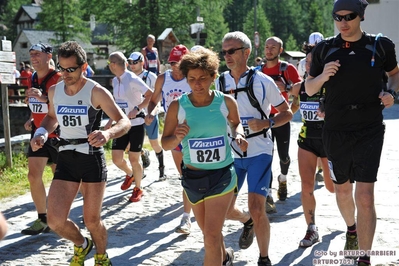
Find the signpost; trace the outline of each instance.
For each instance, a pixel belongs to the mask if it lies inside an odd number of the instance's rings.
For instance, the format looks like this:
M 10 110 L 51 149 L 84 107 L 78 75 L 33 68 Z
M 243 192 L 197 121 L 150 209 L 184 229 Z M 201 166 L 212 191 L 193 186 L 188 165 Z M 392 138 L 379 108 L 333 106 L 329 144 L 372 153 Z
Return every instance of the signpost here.
M 11 168 L 12 166 L 12 158 L 10 126 L 9 114 L 8 93 L 7 84 L 15 84 L 15 77 L 14 73 L 15 67 L 15 54 L 12 49 L 11 41 L 5 40 L 1 40 L 0 63 L 0 82 L 2 98 L 2 109 L 4 130 L 5 148 L 5 153 L 7 166 Z

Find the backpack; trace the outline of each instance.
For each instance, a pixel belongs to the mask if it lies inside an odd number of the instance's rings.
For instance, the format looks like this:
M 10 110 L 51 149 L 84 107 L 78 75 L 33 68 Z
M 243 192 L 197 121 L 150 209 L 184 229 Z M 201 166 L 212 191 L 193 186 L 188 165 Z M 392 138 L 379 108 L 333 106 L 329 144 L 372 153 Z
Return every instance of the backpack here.
M 225 90 L 226 86 L 225 81 L 225 77 L 224 73 L 221 73 L 219 77 L 219 90 L 225 94 L 233 94 L 234 92 L 234 98 L 237 99 L 237 94 L 240 92 L 246 92 L 249 101 L 252 106 L 259 111 L 261 115 L 261 119 L 268 119 L 267 115 L 264 112 L 261 107 L 261 106 L 254 93 L 253 86 L 254 77 L 256 73 L 259 70 L 252 68 L 250 68 L 247 75 L 246 84 L 244 88 L 238 88 L 234 90 L 228 91 Z M 248 138 L 256 136 L 263 134 L 266 136 L 266 133 L 268 129 L 262 129 L 264 130 L 258 132 L 247 135 L 246 138 Z
M 280 61 L 279 70 L 279 74 L 277 75 L 267 75 L 270 77 L 274 80 L 278 80 L 278 79 L 282 78 L 285 84 L 290 84 L 286 78 L 285 77 L 284 73 L 288 68 L 289 63 L 285 61 Z M 260 68 L 260 69 L 264 69 L 263 68 L 265 64 L 262 64 Z
M 32 76 L 32 87 L 34 87 L 40 89 L 43 94 L 47 95 L 46 84 L 57 72 L 56 70 L 51 71 L 39 85 L 38 81 L 37 72 L 34 72 Z
M 382 61 L 384 65 L 386 61 L 386 56 L 384 48 L 379 38 L 382 37 L 382 33 L 378 33 L 377 35 L 369 34 L 364 32 L 364 34 L 367 38 L 367 43 L 364 48 L 372 52 L 373 55 L 371 59 L 371 66 L 374 66 L 375 57 L 379 57 Z M 321 61 L 323 65 L 327 57 L 335 52 L 340 49 L 346 49 L 345 46 L 346 42 L 337 35 L 324 40 L 324 44 L 321 49 L 320 56 Z M 384 89 L 385 91 L 387 87 L 388 77 L 384 70 L 382 71 L 382 80 Z

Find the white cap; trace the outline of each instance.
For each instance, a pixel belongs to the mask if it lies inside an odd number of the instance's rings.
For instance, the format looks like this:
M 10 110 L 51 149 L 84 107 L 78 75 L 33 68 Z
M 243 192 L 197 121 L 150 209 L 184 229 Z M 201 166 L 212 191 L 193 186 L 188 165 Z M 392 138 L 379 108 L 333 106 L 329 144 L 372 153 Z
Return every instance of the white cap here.
M 194 52 L 200 50 L 200 49 L 204 49 L 204 47 L 200 45 L 197 45 L 193 46 L 190 50 L 190 52 Z
M 139 52 L 134 52 L 129 56 L 128 60 L 139 61 L 143 61 L 143 54 Z
M 308 45 L 315 45 L 324 39 L 324 36 L 319 32 L 314 32 L 310 34 L 309 37 Z

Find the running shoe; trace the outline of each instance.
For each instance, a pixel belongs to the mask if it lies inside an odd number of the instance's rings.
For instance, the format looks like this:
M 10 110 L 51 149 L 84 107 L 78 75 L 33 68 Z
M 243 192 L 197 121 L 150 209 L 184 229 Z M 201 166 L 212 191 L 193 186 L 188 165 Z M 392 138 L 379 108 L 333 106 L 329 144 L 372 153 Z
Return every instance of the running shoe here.
M 316 227 L 316 230 L 312 230 L 309 226 L 305 236 L 304 239 L 301 240 L 299 244 L 299 247 L 303 247 L 304 248 L 312 246 L 314 244 L 319 241 L 319 235 Z
M 273 198 L 269 196 L 267 196 L 266 201 L 266 213 L 270 214 L 272 213 L 276 213 L 277 211 Z
M 112 266 L 112 264 L 107 254 L 95 254 L 94 256 L 95 262 L 95 266 Z
M 146 149 L 142 149 L 141 155 L 142 163 L 143 163 L 143 167 L 144 169 L 148 167 L 149 167 L 151 161 L 150 160 L 149 155 L 149 151 Z
M 223 262 L 223 265 L 229 266 L 233 266 L 234 256 L 234 251 L 231 247 L 227 247 L 229 248 L 226 248 L 227 257 L 226 261 Z
M 121 190 L 127 190 L 131 186 L 135 179 L 134 180 L 134 176 L 132 176 L 126 175 L 125 179 L 122 185 L 121 186 Z
M 268 258 L 264 259 L 259 258 L 258 261 L 258 266 L 272 266 L 272 264 L 269 258 L 267 257 Z
M 254 236 L 254 232 L 253 223 L 250 225 L 244 225 L 243 228 L 242 232 L 239 239 L 239 245 L 240 249 L 246 249 L 250 247 L 253 242 Z
M 347 250 L 357 250 L 359 249 L 358 244 L 358 239 L 357 234 L 353 235 L 351 235 L 348 233 L 346 233 L 346 240 L 344 248 L 345 252 Z M 345 256 L 345 258 L 357 259 L 359 257 L 355 256 Z
M 186 234 L 186 235 L 190 234 L 191 224 L 190 218 L 188 217 L 182 217 L 180 224 L 180 225 L 175 228 L 175 232 L 177 233 Z
M 88 244 L 86 248 L 84 250 L 83 247 L 74 245 L 74 255 L 71 261 L 70 266 L 84 266 L 85 259 L 88 253 L 92 250 L 93 246 L 93 241 L 88 238 L 86 238 L 87 244 Z
M 31 226 L 21 231 L 21 234 L 28 235 L 37 235 L 41 233 L 46 233 L 50 232 L 50 229 L 47 224 L 41 221 L 41 219 L 38 219 L 34 221 L 34 222 Z
M 143 190 L 137 187 L 136 186 L 133 190 L 132 196 L 129 199 L 129 201 L 133 202 L 137 202 L 141 200 L 141 198 L 143 195 Z
M 315 177 L 316 181 L 323 182 L 324 180 L 324 178 L 322 174 L 322 169 L 319 169 L 315 175 Z
M 280 183 L 280 175 L 278 178 L 279 186 L 278 191 L 277 195 L 278 193 L 278 199 L 281 201 L 285 201 L 287 197 L 287 181 L 281 181 Z
M 163 167 L 159 167 L 159 180 L 157 181 L 162 181 L 166 180 L 167 176 L 164 174 L 164 170 L 165 166 L 161 166 Z

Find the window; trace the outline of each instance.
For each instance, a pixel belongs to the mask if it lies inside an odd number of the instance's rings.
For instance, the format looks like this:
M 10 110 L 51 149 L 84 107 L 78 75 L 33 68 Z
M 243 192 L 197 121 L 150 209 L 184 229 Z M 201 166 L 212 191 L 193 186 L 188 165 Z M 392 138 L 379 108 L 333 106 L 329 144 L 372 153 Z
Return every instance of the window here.
M 27 42 L 23 42 L 20 44 L 21 48 L 28 48 L 28 43 Z

